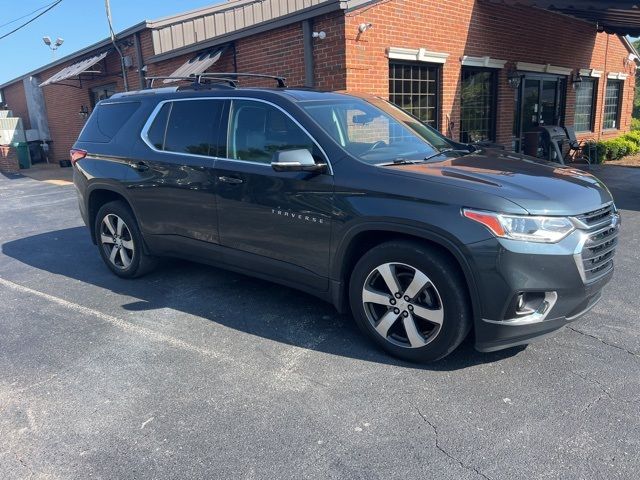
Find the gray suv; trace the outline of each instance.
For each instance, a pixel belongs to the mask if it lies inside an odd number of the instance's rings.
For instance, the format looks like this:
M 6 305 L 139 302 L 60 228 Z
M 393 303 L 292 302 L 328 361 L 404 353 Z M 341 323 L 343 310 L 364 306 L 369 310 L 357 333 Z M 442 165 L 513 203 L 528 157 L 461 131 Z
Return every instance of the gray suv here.
M 80 210 L 107 268 L 122 278 L 138 277 L 154 267 L 159 256 L 174 256 L 212 264 L 308 292 L 332 303 L 341 312 L 351 312 L 361 330 L 391 354 L 413 361 L 432 361 L 446 356 L 472 331 L 477 350 L 491 351 L 525 343 L 556 330 L 590 310 L 600 298 L 603 286 L 611 279 L 620 219 L 608 189 L 589 173 L 505 151 L 478 148 L 452 142 L 407 113 L 381 99 L 285 87 L 281 78 L 277 88 L 236 88 L 237 74 L 200 78 L 191 85 L 119 94 L 97 105 L 71 152 Z

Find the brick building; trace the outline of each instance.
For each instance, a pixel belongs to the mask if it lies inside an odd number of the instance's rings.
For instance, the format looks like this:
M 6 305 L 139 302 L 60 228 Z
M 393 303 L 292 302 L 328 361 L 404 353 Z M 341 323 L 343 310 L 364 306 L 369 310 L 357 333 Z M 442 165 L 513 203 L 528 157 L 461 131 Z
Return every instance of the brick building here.
M 540 124 L 574 125 L 579 137 L 600 139 L 615 136 L 629 129 L 634 96 L 637 53 L 623 34 L 640 35 L 640 19 L 629 1 L 589 1 L 589 10 L 578 8 L 586 2 L 526 0 L 236 0 L 153 21 L 143 21 L 117 35 L 117 50 L 108 39 L 0 85 L 2 101 L 49 145 L 52 159 L 64 159 L 96 102 L 119 91 L 143 88 L 147 77 L 208 71 L 267 73 L 286 77 L 289 85 L 305 85 L 323 89 L 369 92 L 389 99 L 453 138 L 464 142 L 488 140 L 520 152 L 526 148 L 526 134 Z

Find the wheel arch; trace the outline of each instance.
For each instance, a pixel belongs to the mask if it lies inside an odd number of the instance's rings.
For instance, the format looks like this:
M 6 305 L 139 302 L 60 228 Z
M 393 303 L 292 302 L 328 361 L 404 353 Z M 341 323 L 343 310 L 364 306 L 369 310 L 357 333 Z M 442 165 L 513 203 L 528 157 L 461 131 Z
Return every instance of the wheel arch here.
M 354 266 L 362 255 L 375 246 L 388 241 L 402 239 L 426 243 L 448 255 L 454 260 L 463 274 L 469 293 L 474 320 L 480 313 L 480 304 L 477 286 L 472 268 L 462 250 L 454 241 L 440 234 L 424 229 L 402 224 L 373 222 L 359 225 L 349 230 L 336 250 L 332 266 L 333 290 L 332 295 L 334 303 L 340 312 L 347 310 L 347 292 L 350 276 Z
M 135 218 L 135 213 L 130 202 L 127 199 L 124 194 L 118 191 L 111 186 L 105 185 L 95 185 L 89 192 L 87 199 L 87 210 L 88 222 L 90 226 L 90 230 L 91 238 L 94 244 L 97 244 L 94 227 L 97 214 L 102 206 L 112 201 L 122 201 L 133 212 Z

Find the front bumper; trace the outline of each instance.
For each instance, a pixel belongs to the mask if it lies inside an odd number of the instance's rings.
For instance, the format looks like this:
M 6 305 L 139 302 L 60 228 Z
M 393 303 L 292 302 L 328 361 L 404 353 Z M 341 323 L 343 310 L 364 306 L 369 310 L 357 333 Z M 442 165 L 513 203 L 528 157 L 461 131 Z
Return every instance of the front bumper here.
M 480 315 L 476 315 L 475 326 L 475 346 L 477 350 L 487 352 L 527 343 L 550 334 L 588 312 L 600 300 L 603 287 L 609 282 L 613 274 L 613 266 L 592 281 L 585 282 L 578 266 L 576 258 L 584 244 L 584 233 L 578 231 L 556 244 L 537 244 L 496 238 L 468 245 L 469 256 L 473 263 L 480 300 Z M 514 316 L 514 301 L 520 293 L 540 295 L 549 300 L 547 308 L 522 318 Z
M 475 348 L 482 352 L 491 352 L 519 345 L 527 344 L 551 335 L 560 328 L 574 321 L 592 309 L 601 299 L 601 288 L 611 278 L 613 271 L 598 281 L 602 283 L 599 290 L 594 292 L 585 291 L 584 307 L 571 316 L 565 316 L 550 318 L 546 318 L 542 321 L 525 324 L 512 324 L 505 322 L 501 323 L 484 319 L 480 320 L 481 326 L 476 325 L 476 339 Z

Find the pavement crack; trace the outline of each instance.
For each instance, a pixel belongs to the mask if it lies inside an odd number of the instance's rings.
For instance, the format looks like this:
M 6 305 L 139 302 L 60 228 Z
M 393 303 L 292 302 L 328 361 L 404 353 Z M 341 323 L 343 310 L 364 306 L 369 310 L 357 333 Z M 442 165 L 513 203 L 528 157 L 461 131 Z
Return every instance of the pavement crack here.
M 608 342 L 597 336 L 583 331 L 575 328 L 571 326 L 567 326 L 566 328 L 581 335 L 592 338 L 598 341 L 607 346 L 617 349 L 637 358 L 640 358 L 640 353 L 636 352 L 620 346 Z
M 566 370 L 571 374 L 581 379 L 585 382 L 594 385 L 603 393 L 591 401 L 582 409 L 580 413 L 583 413 L 587 411 L 604 398 L 608 398 L 612 402 L 632 404 L 635 404 L 636 402 L 628 400 L 615 397 L 611 394 L 608 387 L 596 379 L 587 376 L 579 373 L 573 370 Z
M 440 443 L 440 439 L 438 429 L 420 410 L 417 406 L 413 405 L 414 408 L 426 424 L 430 426 L 434 434 L 435 438 L 435 447 L 448 458 L 455 462 L 461 467 L 467 470 L 475 473 L 479 476 L 487 480 L 492 480 L 491 478 L 483 473 L 477 468 L 471 465 L 466 464 L 461 460 L 446 450 Z

